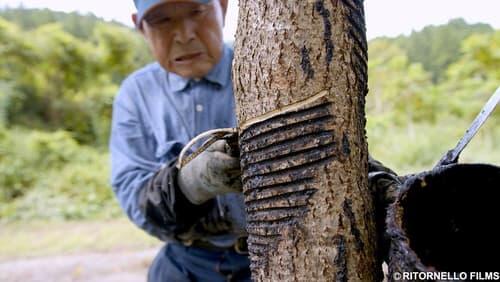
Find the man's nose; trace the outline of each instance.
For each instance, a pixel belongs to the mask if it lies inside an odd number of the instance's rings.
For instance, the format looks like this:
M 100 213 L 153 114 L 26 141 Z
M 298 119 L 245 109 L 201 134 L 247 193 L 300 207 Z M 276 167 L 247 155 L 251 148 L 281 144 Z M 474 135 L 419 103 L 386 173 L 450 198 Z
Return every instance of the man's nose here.
M 179 20 L 174 28 L 174 39 L 177 43 L 184 44 L 188 43 L 194 39 L 195 37 L 195 30 L 196 26 L 194 22 L 192 20 L 188 19 L 182 19 L 184 20 Z

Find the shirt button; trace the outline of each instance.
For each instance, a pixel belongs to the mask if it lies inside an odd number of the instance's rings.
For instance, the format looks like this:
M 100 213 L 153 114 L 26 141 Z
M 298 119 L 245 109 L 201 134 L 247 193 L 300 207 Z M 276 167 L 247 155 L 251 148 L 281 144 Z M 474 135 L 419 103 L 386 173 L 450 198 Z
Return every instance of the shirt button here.
M 197 104 L 199 105 L 196 105 L 196 111 L 198 112 L 202 112 L 203 110 L 203 106 L 201 104 Z

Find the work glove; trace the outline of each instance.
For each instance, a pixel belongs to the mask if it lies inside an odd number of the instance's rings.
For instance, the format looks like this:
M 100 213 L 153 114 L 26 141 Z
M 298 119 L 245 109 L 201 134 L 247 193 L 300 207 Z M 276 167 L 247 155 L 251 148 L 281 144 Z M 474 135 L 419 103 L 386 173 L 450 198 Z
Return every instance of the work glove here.
M 388 260 L 387 259 L 389 248 L 389 240 L 386 236 L 385 232 L 387 228 L 385 222 L 387 214 L 387 207 L 395 200 L 397 193 L 405 179 L 405 177 L 400 177 L 392 170 L 385 166 L 380 162 L 369 156 L 369 166 L 368 181 L 370 190 L 372 193 L 375 204 L 376 225 L 378 236 L 378 250 L 377 257 L 380 262 Z
M 394 201 L 398 187 L 404 180 L 403 178 L 398 176 L 395 172 L 378 161 L 369 156 L 369 169 L 368 180 L 370 189 L 376 197 L 377 203 L 382 205 L 385 207 Z
M 241 192 L 242 190 L 240 162 L 239 158 L 231 156 L 227 153 L 228 147 L 226 140 L 218 140 L 180 169 L 177 179 L 178 184 L 181 190 L 188 200 L 197 205 L 201 204 L 218 195 L 230 193 Z

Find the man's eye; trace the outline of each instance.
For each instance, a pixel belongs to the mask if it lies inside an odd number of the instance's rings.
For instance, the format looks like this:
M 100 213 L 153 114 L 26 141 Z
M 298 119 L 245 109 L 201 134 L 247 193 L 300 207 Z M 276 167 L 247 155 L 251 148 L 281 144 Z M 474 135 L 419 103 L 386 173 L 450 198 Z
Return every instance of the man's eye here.
M 204 10 L 200 9 L 196 9 L 198 10 L 194 10 L 191 12 L 191 16 L 197 16 L 203 14 Z
M 168 17 L 162 17 L 160 18 L 156 18 L 149 20 L 150 24 L 154 25 L 165 24 L 169 23 L 171 19 Z
M 170 18 L 168 17 L 163 17 L 165 18 L 161 18 L 157 21 L 160 23 L 165 23 L 170 22 Z

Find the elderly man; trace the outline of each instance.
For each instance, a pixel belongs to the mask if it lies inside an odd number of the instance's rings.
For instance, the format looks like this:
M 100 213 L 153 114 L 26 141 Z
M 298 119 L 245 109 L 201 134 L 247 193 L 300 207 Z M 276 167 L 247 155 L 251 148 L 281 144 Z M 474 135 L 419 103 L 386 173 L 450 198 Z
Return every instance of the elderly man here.
M 195 136 L 210 129 L 236 127 L 236 120 L 231 75 L 232 50 L 223 44 L 223 26 L 228 3 L 224 0 L 134 0 L 138 13 L 131 15 L 135 25 L 147 42 L 156 61 L 132 74 L 123 82 L 114 102 L 110 146 L 112 166 L 111 180 L 114 191 L 123 209 L 134 223 L 149 233 L 168 243 L 159 253 L 150 267 L 147 281 L 250 281 L 249 261 L 246 250 L 245 217 L 241 189 L 239 159 L 227 153 L 225 141 L 218 141 L 179 170 L 175 165 L 181 149 Z

